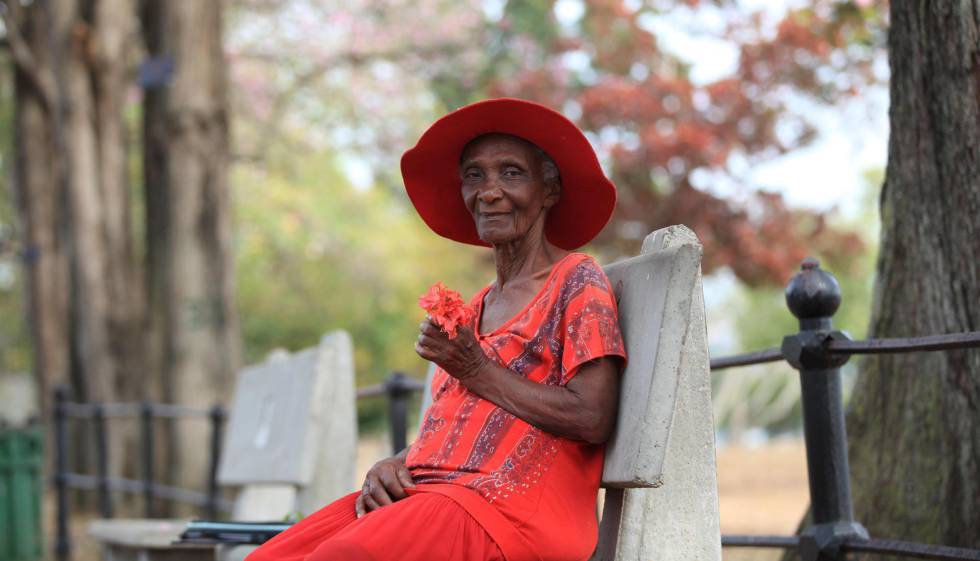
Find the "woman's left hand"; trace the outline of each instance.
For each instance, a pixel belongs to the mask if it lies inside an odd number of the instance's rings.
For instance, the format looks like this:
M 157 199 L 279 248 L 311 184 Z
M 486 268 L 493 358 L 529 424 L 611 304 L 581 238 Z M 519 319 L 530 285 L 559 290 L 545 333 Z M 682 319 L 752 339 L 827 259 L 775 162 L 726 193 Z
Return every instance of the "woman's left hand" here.
M 435 363 L 441 367 L 448 373 L 461 381 L 476 376 L 489 361 L 471 329 L 463 326 L 457 329 L 456 337 L 452 339 L 437 324 L 428 317 L 420 325 L 420 334 L 414 348 L 420 357 Z

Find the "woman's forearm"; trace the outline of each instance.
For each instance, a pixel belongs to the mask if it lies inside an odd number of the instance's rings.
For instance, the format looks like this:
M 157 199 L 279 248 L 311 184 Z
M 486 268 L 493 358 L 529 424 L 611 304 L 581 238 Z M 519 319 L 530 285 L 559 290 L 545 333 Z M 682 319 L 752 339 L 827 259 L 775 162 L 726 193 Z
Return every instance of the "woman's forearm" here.
M 553 434 L 573 439 L 596 443 L 604 442 L 610 436 L 615 420 L 615 410 L 618 397 L 617 376 L 614 363 L 607 358 L 587 364 L 566 386 L 551 386 L 533 382 L 489 360 L 480 369 L 468 376 L 461 378 L 461 383 L 468 389 L 536 427 Z

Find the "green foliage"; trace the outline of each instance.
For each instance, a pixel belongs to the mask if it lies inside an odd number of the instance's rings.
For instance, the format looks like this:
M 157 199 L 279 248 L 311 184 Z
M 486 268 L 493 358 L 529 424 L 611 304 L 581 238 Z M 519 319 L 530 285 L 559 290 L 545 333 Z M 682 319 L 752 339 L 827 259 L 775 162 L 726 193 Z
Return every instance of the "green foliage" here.
M 25 320 L 23 296 L 23 281 L 15 223 L 15 205 L 12 181 L 13 175 L 13 134 L 2 134 L 0 138 L 0 319 L 0 372 L 29 371 L 31 361 L 29 331 Z M 0 131 L 13 131 L 14 104 L 12 72 L 10 62 L 6 56 L 0 56 Z
M 775 432 L 799 429 L 801 421 L 798 374 L 783 362 L 722 372 L 714 377 L 714 400 L 716 423 L 736 434 L 750 426 L 761 426 Z M 848 219 L 836 217 L 840 227 L 859 232 L 866 246 L 866 251 L 850 253 L 815 254 L 824 269 L 834 274 L 841 286 L 842 304 L 833 319 L 835 328 L 845 331 L 856 340 L 866 336 L 870 316 L 872 288 L 877 251 L 878 223 L 876 203 L 883 177 L 881 169 L 866 172 L 867 186 L 858 215 Z M 780 346 L 783 336 L 798 331 L 798 322 L 785 305 L 784 286 L 768 285 L 754 287 L 739 283 L 726 307 L 731 309 L 740 353 Z M 856 361 L 851 361 L 844 367 L 845 383 L 854 380 Z
M 289 158 L 290 167 L 272 164 L 265 168 L 241 164 L 234 169 L 238 287 L 238 301 L 247 362 L 259 361 L 273 348 L 297 349 L 314 345 L 325 332 L 340 328 L 350 331 L 355 345 L 355 365 L 359 385 L 380 382 L 390 371 L 397 370 L 423 377 L 426 365 L 413 351 L 422 315 L 416 300 L 433 282 L 440 281 L 468 295 L 493 278 L 487 250 L 462 246 L 433 235 L 411 209 L 407 208 L 386 189 L 355 190 L 337 170 L 332 153 L 322 152 Z

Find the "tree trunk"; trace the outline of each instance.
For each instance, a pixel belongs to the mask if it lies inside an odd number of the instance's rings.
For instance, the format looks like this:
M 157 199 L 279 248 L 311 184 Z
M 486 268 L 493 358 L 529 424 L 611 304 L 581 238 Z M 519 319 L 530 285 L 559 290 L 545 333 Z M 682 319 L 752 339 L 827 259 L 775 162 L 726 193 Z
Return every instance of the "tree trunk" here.
M 102 289 L 109 295 L 106 318 L 110 355 L 114 358 L 116 371 L 113 385 L 118 400 L 129 401 L 148 398 L 142 374 L 145 361 L 145 300 L 140 267 L 135 254 L 129 178 L 128 174 L 129 140 L 123 114 L 127 94 L 134 85 L 132 66 L 127 60 L 137 37 L 135 1 L 131 0 L 99 0 L 94 9 L 94 40 L 91 67 L 96 95 L 95 112 L 99 141 L 97 153 L 100 171 L 101 229 L 107 260 Z
M 881 194 L 882 236 L 869 337 L 900 337 L 980 330 L 980 220 L 980 58 L 980 0 L 955 2 L 891 2 L 890 61 L 892 71 L 889 154 L 885 184 Z M 855 519 L 864 524 L 873 538 L 894 539 L 980 549 L 980 349 L 873 356 L 862 361 L 847 420 Z M 867 559 L 885 559 L 891 556 L 862 556 Z
M 68 384 L 71 399 L 82 401 L 127 401 L 140 398 L 143 309 L 132 244 L 125 124 L 123 117 L 125 94 L 133 79 L 127 55 L 135 32 L 135 0 L 39 0 L 27 5 L 9 1 L 7 25 L 11 49 L 17 51 L 16 120 L 17 175 L 15 185 L 25 244 L 29 319 L 34 333 L 35 367 L 43 414 L 49 415 L 52 386 Z M 110 428 L 111 472 L 117 475 L 135 475 L 135 426 L 115 424 Z M 75 447 L 77 469 L 85 470 L 87 446 Z M 73 440 L 87 439 L 86 424 L 73 424 Z
M 228 160 L 228 117 L 225 62 L 222 49 L 222 3 L 218 1 L 180 0 L 149 0 L 144 7 L 144 29 L 150 56 L 173 62 L 173 74 L 147 96 L 144 122 L 147 217 L 148 283 L 154 321 L 152 346 L 162 395 L 167 401 L 205 408 L 230 396 L 239 359 L 238 325 L 234 302 L 230 207 L 226 173 Z M 206 432 L 190 422 L 171 427 L 172 475 L 175 482 L 200 482 L 206 472 Z
M 56 72 L 61 92 L 60 101 L 62 114 L 63 148 L 67 166 L 69 182 L 67 202 L 69 206 L 72 248 L 71 257 L 71 336 L 73 359 L 73 379 L 78 399 L 85 401 L 114 401 L 113 383 L 117 376 L 116 365 L 109 351 L 108 316 L 109 296 L 104 289 L 104 276 L 109 266 L 102 234 L 102 199 L 100 195 L 99 140 L 95 115 L 96 102 L 88 66 L 94 31 L 83 17 L 82 8 L 76 0 L 53 0 L 53 38 L 58 49 Z
M 67 218 L 63 185 L 60 180 L 58 151 L 56 143 L 53 57 L 49 36 L 50 20 L 45 10 L 37 6 L 27 9 L 19 8 L 19 2 L 10 3 L 12 13 L 6 22 L 12 50 L 22 47 L 23 58 L 15 57 L 15 99 L 14 124 L 15 176 L 13 182 L 18 211 L 17 215 L 24 248 L 25 285 L 28 319 L 32 331 L 34 368 L 42 412 L 48 412 L 52 387 L 69 383 L 68 297 Z M 20 31 L 21 43 L 13 33 Z
M 889 157 L 881 199 L 882 237 L 870 332 L 872 337 L 895 337 L 980 330 L 980 220 L 980 55 L 980 0 L 954 2 L 892 2 L 889 45 L 892 70 Z M 872 536 L 980 548 L 980 379 L 980 349 L 873 357 L 863 362 L 848 418 L 856 518 L 865 524 Z
M 141 387 L 130 381 L 142 352 L 139 346 L 142 317 L 131 238 L 123 101 L 132 77 L 125 56 L 135 28 L 133 0 L 47 0 L 20 7 L 18 2 L 6 4 L 15 13 L 8 22 L 24 32 L 10 35 L 11 42 L 19 44 L 23 56 L 17 58 L 17 197 L 25 235 L 31 323 L 34 327 L 37 371 L 42 396 L 47 399 L 52 383 L 71 382 L 74 398 L 86 401 L 136 397 L 134 392 L 120 389 Z

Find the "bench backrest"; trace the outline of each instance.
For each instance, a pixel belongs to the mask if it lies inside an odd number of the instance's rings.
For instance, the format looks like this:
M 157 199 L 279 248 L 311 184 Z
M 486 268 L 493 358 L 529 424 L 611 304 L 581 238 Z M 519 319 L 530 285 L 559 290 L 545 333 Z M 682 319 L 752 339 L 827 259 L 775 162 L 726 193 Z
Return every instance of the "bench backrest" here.
M 619 301 L 620 323 L 630 362 L 623 375 L 617 428 L 607 450 L 603 478 L 606 491 L 597 549 L 592 561 L 651 560 L 693 560 L 720 561 L 721 555 L 709 364 L 700 269 L 701 247 L 694 233 L 684 226 L 673 226 L 653 232 L 645 239 L 640 256 L 610 265 L 606 269 Z
M 233 518 L 238 520 L 281 519 L 284 515 L 298 512 L 308 514 L 348 492 L 354 483 L 357 442 L 356 406 L 351 338 L 345 331 L 334 331 L 324 336 L 318 346 L 290 354 L 285 352 L 273 353 L 264 362 L 244 368 L 239 374 L 218 471 L 218 483 L 243 487 L 236 502 Z

